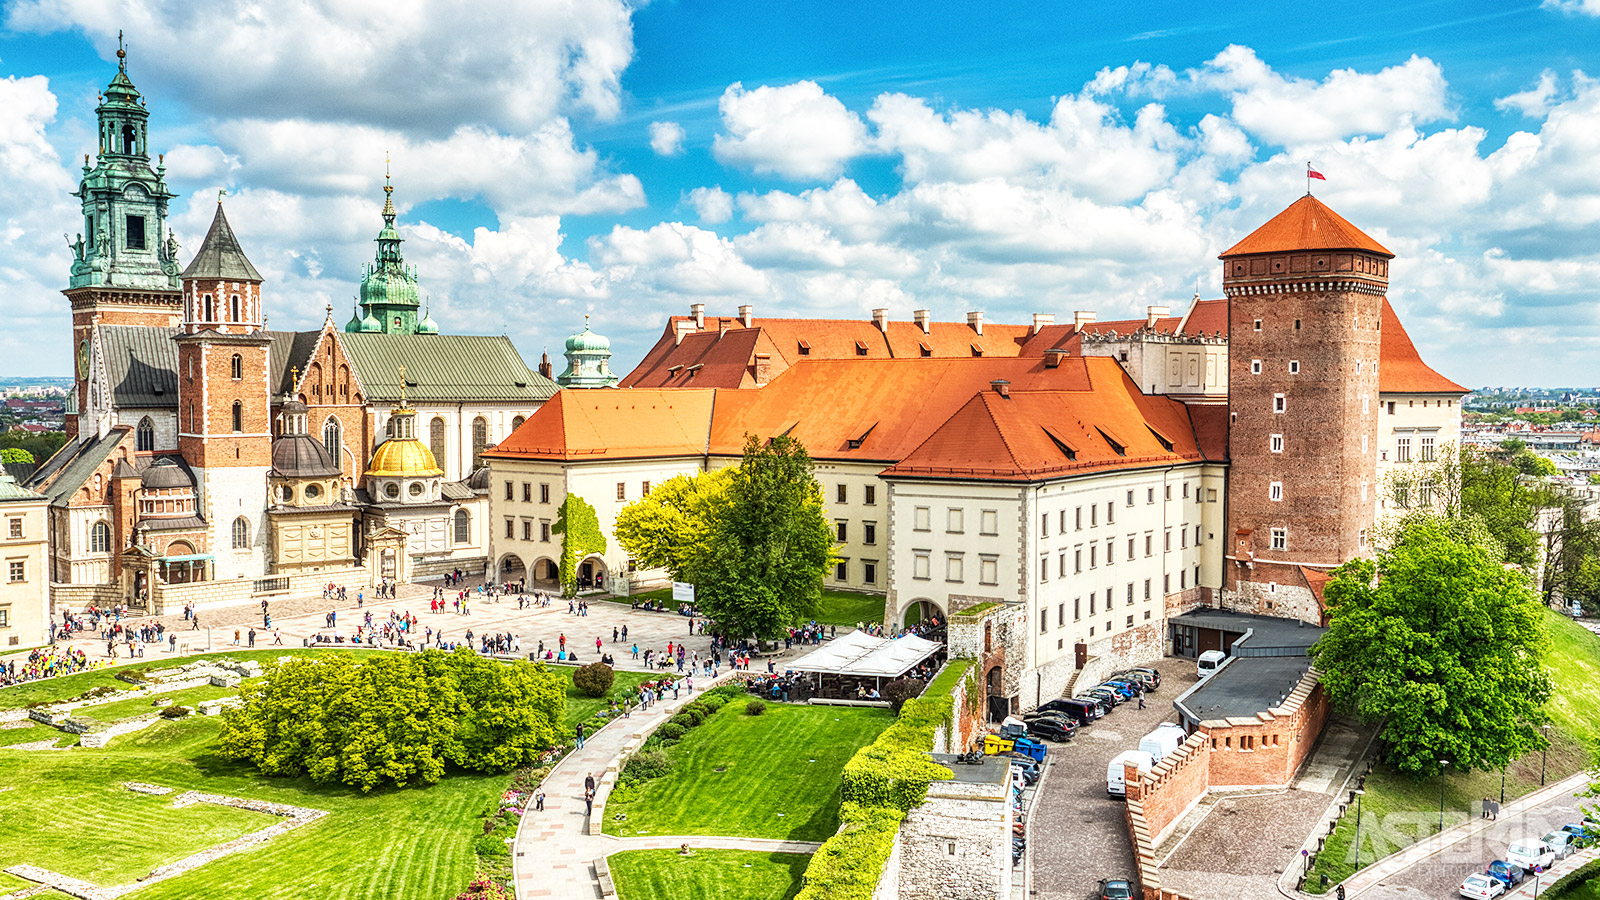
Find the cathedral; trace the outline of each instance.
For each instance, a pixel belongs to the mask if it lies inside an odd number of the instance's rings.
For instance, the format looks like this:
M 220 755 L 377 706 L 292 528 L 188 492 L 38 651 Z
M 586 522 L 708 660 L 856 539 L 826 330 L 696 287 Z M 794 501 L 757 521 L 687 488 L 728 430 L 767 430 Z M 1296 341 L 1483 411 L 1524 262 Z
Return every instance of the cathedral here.
M 329 307 L 321 327 L 304 332 L 267 329 L 270 292 L 237 238 L 219 200 L 209 231 L 186 267 L 166 219 L 172 198 L 162 156 L 152 165 L 147 143 L 148 111 L 119 53 L 119 68 L 97 106 L 99 157 L 85 159 L 79 191 L 84 229 L 70 244 L 73 256 L 68 284 L 77 385 L 68 407 L 68 443 L 34 472 L 25 486 L 49 498 L 47 567 L 55 606 L 128 603 L 158 612 L 303 592 L 330 581 L 357 584 L 484 569 L 488 540 L 488 496 L 480 453 L 508 435 L 558 390 L 547 363 L 531 369 L 506 336 L 445 335 L 421 304 L 417 270 L 405 263 L 388 179 L 374 259 L 363 271 L 355 315 L 341 328 Z

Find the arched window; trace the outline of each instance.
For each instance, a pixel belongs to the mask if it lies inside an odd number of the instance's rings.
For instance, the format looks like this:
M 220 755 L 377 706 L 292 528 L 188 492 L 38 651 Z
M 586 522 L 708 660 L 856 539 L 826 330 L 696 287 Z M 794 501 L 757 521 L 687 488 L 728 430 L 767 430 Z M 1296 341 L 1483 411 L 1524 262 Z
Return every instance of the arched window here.
M 154 451 L 155 438 L 153 422 L 147 415 L 141 419 L 137 426 L 136 433 L 136 451 L 149 452 Z
M 211 295 L 207 294 L 203 296 L 203 305 L 204 321 L 214 321 L 214 312 L 213 299 Z
M 523 425 L 526 420 L 524 416 L 518 415 L 513 418 L 512 426 L 513 424 L 513 431 L 517 430 Z
M 123 125 L 122 133 L 123 153 L 130 155 L 137 154 L 137 150 L 136 133 L 135 129 L 131 124 Z
M 242 364 L 242 356 L 238 354 L 233 354 L 231 361 L 231 377 L 235 380 L 242 380 L 243 365 Z
M 454 543 L 459 544 L 466 544 L 470 542 L 470 516 L 466 509 L 459 509 L 454 516 Z
M 235 401 L 232 406 L 232 432 L 239 433 L 243 431 L 243 413 L 241 401 Z
M 108 523 L 101 521 L 97 521 L 91 526 L 90 541 L 90 552 L 97 553 L 105 553 L 110 551 L 111 533 Z
M 431 421 L 429 426 L 430 438 L 430 449 L 440 467 L 444 468 L 446 449 L 446 424 L 442 417 L 434 417 Z
M 238 295 L 233 295 L 230 300 L 230 321 L 235 322 L 239 322 L 243 320 L 240 313 L 240 299 Z
M 331 415 L 325 422 L 323 433 L 323 444 L 336 464 L 340 464 L 341 432 L 339 421 Z
M 247 519 L 241 516 L 235 519 L 232 524 L 232 549 L 248 549 L 250 545 L 250 524 Z
M 483 417 L 479 416 L 474 419 L 472 426 L 472 448 L 474 465 L 479 463 L 482 450 L 488 444 L 487 423 Z

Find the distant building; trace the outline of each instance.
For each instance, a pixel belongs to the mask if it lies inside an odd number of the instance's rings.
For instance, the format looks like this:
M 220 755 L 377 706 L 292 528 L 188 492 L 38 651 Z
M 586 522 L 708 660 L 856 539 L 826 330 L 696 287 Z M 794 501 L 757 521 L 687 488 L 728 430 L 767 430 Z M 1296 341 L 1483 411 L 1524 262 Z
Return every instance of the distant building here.
M 0 477 L 0 560 L 4 566 L 4 579 L 0 583 L 0 648 L 10 649 L 47 643 L 49 637 L 50 601 L 47 559 L 47 498 L 19 486 L 9 474 Z

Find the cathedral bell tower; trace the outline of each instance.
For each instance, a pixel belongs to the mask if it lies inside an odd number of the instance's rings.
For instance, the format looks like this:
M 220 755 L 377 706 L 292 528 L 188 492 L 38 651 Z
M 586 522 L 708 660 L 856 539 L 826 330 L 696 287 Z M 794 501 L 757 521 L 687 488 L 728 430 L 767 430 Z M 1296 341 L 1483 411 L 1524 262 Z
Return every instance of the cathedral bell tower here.
M 162 161 L 151 168 L 147 141 L 148 109 L 126 72 L 126 53 L 118 41 L 118 71 L 102 95 L 97 110 L 97 154 L 93 162 L 85 155 L 80 185 L 74 195 L 81 200 L 82 231 L 66 240 L 73 254 L 67 290 L 73 321 L 73 350 L 77 374 L 76 410 L 87 409 L 87 379 L 92 328 L 95 324 L 170 327 L 179 323 L 180 288 L 177 243 L 166 227 L 169 202 L 176 196 L 166 186 Z M 67 416 L 67 430 L 76 428 L 76 416 Z

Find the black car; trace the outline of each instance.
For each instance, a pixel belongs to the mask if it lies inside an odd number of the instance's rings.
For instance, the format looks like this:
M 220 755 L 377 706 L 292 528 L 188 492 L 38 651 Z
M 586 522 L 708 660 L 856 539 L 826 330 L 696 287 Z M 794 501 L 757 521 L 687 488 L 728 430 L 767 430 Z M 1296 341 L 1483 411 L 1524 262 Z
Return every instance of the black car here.
M 1050 712 L 1068 715 L 1076 721 L 1080 726 L 1090 724 L 1100 713 L 1098 705 L 1089 701 L 1081 699 L 1056 699 L 1044 703 L 1036 708 L 1035 712 Z
M 1074 732 L 1059 721 L 1046 718 L 1033 720 L 1027 724 L 1028 735 L 1056 742 L 1065 742 L 1070 740 Z
M 1025 722 L 1030 725 L 1035 722 L 1049 722 L 1057 725 L 1074 734 L 1078 727 L 1076 721 L 1062 714 L 1047 714 L 1026 717 Z
M 1098 897 L 1102 900 L 1131 900 L 1133 893 L 1132 885 L 1129 881 L 1120 879 L 1102 879 L 1098 886 Z

